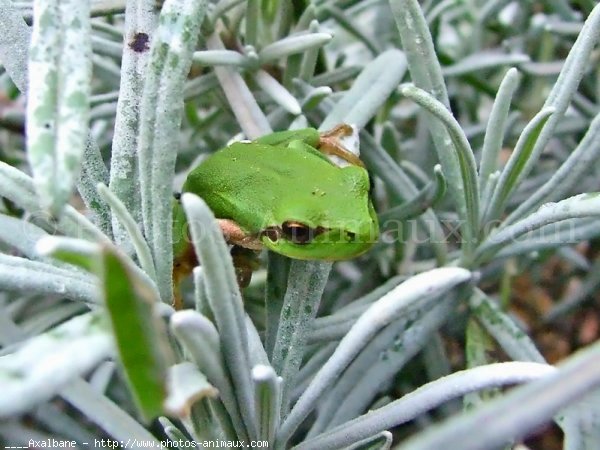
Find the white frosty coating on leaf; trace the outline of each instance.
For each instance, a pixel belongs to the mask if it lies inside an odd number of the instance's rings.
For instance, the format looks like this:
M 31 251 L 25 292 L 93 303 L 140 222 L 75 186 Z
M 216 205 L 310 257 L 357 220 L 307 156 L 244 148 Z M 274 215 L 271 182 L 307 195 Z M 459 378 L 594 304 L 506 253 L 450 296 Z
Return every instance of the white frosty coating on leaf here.
M 25 412 L 36 404 L 53 396 L 70 380 L 87 371 L 113 352 L 113 344 L 109 331 L 96 313 L 88 313 L 74 318 L 50 331 L 32 339 L 15 352 L 0 358 L 0 379 L 6 390 L 0 398 L 0 417 L 7 417 Z
M 42 256 L 52 255 L 59 248 L 58 243 L 53 236 L 49 236 L 39 240 L 35 245 L 35 249 L 38 254 Z
M 167 389 L 168 395 L 164 402 L 164 408 L 169 412 L 179 417 L 187 417 L 190 413 L 190 409 L 193 403 L 204 397 L 216 397 L 219 391 L 207 381 L 206 376 L 199 371 L 194 364 L 188 362 L 184 362 L 169 368 L 167 379 Z
M 301 107 L 296 98 L 283 86 L 274 78 L 265 71 L 260 69 L 254 76 L 255 80 L 262 90 L 274 100 L 278 104 L 291 114 L 295 115 L 299 115 L 302 111 Z
M 286 37 L 264 47 L 259 56 L 262 62 L 281 58 L 293 54 L 301 53 L 311 48 L 320 47 L 329 42 L 333 36 L 329 33 L 321 32 L 295 36 Z
M 577 218 L 597 217 L 600 216 L 600 193 L 587 193 L 577 195 L 555 203 L 547 203 L 543 205 L 535 212 L 523 219 L 515 223 L 502 228 L 493 234 L 478 248 L 478 256 L 486 255 L 486 253 L 499 248 L 506 243 L 511 243 L 521 236 L 527 233 L 538 229 L 546 225 L 559 222 L 570 219 Z
M 172 187 L 177 149 L 177 135 L 180 128 L 183 110 L 182 96 L 200 27 L 206 8 L 205 1 L 177 0 L 167 0 L 161 11 L 156 37 L 160 42 L 153 44 L 151 59 L 144 81 L 144 90 L 138 146 L 140 167 L 140 180 L 143 222 L 146 239 L 150 242 L 156 264 L 157 284 L 164 302 L 172 299 L 172 247 L 171 243 L 172 229 Z
M 142 98 L 143 82 L 150 54 L 150 47 L 153 32 L 156 26 L 156 14 L 153 0 L 127 2 L 125 21 L 124 51 L 121 67 L 121 79 L 115 124 L 111 161 L 110 180 L 110 188 L 125 205 L 137 222 L 141 224 L 141 213 L 139 183 L 137 161 L 137 148 L 139 128 L 140 103 Z M 121 245 L 128 241 L 128 236 L 124 228 L 117 219 L 113 218 L 112 224 L 115 241 Z M 148 37 L 148 41 L 141 51 L 135 51 L 130 44 L 144 35 Z
M 9 0 L 2 0 L 0 3 L 0 29 L 3 31 L 0 35 L 0 60 L 6 71 L 15 85 L 21 92 L 25 92 L 27 88 L 27 61 L 28 55 L 27 50 L 31 37 L 31 31 L 23 19 L 22 11 Z
M 80 239 L 58 236 L 46 236 L 38 240 L 35 247 L 37 253 L 42 256 L 49 256 L 58 251 L 67 251 L 83 255 L 93 255 L 99 251 L 99 245 L 91 242 Z
M 52 32 L 52 27 L 46 24 L 46 26 L 33 26 L 30 52 L 29 69 L 29 86 L 27 110 L 27 138 L 28 156 L 41 200 L 42 205 L 49 206 L 51 202 L 51 197 L 54 175 L 54 142 L 55 138 L 54 123 L 55 100 L 51 87 L 56 81 L 56 71 L 54 59 L 59 40 L 59 33 Z M 33 19 L 35 24 L 41 24 L 41 18 L 44 14 L 47 18 L 46 21 L 52 20 L 51 26 L 56 23 L 57 8 L 55 4 L 43 2 L 35 2 L 33 12 Z
M 28 258 L 33 259 L 39 258 L 35 248 L 36 242 L 41 238 L 48 235 L 45 231 L 32 223 L 13 217 L 2 214 L 0 214 L 0 240 L 6 243 Z
M 296 403 L 282 425 L 278 437 L 284 441 L 288 439 L 310 412 L 315 401 L 330 387 L 340 374 L 373 337 L 376 333 L 393 320 L 398 317 L 398 313 L 411 304 L 421 299 L 426 298 L 430 299 L 446 293 L 458 285 L 471 280 L 471 274 L 467 269 L 452 267 L 432 269 L 412 277 L 390 291 L 369 307 L 359 318 L 340 342 L 334 353 L 313 379 L 308 387 Z
M 252 370 L 252 378 L 256 381 L 267 381 L 271 379 L 276 378 L 276 374 L 273 368 L 270 366 L 260 364 L 253 367 Z
M 30 56 L 29 79 L 29 101 L 27 115 L 28 152 L 42 206 L 57 215 L 69 198 L 78 175 L 80 161 L 86 145 L 88 129 L 90 82 L 91 75 L 89 9 L 89 3 L 71 0 L 60 2 L 34 2 L 34 23 Z

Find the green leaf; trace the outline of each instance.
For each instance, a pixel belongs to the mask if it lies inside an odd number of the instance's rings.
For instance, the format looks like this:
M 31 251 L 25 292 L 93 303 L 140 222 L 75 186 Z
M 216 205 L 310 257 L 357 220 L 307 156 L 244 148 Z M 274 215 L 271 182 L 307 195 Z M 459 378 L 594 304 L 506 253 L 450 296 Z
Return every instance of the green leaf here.
M 119 356 L 124 369 L 129 386 L 142 416 L 147 421 L 163 413 L 163 403 L 166 397 L 166 380 L 167 368 L 172 359 L 165 327 L 157 313 L 156 307 L 158 300 L 150 289 L 133 276 L 119 255 L 109 249 L 103 249 L 101 254 L 102 264 L 100 276 L 103 294 L 116 342 Z

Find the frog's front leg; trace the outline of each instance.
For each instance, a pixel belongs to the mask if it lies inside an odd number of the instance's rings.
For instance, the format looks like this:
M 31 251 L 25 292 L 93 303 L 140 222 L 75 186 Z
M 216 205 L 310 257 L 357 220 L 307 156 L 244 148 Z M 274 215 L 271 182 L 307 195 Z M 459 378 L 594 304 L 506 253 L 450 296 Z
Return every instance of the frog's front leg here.
M 219 227 L 227 243 L 233 245 L 232 254 L 237 281 L 240 287 L 247 287 L 250 281 L 252 273 L 257 267 L 256 259 L 252 257 L 255 251 L 262 249 L 262 243 L 257 237 L 246 234 L 235 221 L 227 219 L 216 219 Z M 186 230 L 186 243 L 182 246 L 180 245 L 174 259 L 173 268 L 173 286 L 174 290 L 173 307 L 177 310 L 183 309 L 183 299 L 181 293 L 180 285 L 183 280 L 192 273 L 193 269 L 199 264 L 187 228 Z
M 227 243 L 249 249 L 254 250 L 261 250 L 263 247 L 262 243 L 258 237 L 256 236 L 246 234 L 235 221 L 228 219 L 216 219 Z

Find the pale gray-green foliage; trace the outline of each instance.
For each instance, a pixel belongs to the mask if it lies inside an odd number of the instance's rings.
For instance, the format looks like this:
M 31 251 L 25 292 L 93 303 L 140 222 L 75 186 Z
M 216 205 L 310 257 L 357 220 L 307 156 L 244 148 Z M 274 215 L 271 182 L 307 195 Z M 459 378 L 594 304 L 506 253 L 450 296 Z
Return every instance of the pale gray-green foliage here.
M 600 150 L 597 50 L 600 33 L 600 6 L 578 1 L 588 20 L 565 1 L 544 2 L 544 13 L 532 18 L 532 2 L 389 1 L 313 2 L 295 18 L 289 2 L 168 0 L 0 1 L 0 92 L 3 96 L 0 115 L 0 371 L 0 441 L 25 446 L 30 438 L 93 439 L 107 435 L 116 440 L 138 439 L 159 447 L 159 440 L 139 421 L 124 393 L 115 357 L 98 283 L 99 255 L 120 251 L 129 281 L 169 324 L 171 336 L 159 345 L 171 346 L 178 361 L 169 368 L 166 411 L 183 420 L 159 419 L 166 435 L 175 440 L 267 440 L 270 448 L 334 449 L 388 449 L 392 444 L 391 429 L 404 423 L 410 439 L 393 443 L 407 449 L 496 448 L 515 442 L 553 420 L 565 431 L 565 449 L 599 449 L 597 401 L 600 384 L 597 343 L 555 367 L 548 364 L 524 328 L 496 300 L 511 293 L 484 291 L 477 286 L 505 280 L 510 263 L 537 271 L 549 252 L 586 272 L 581 288 L 558 300 L 543 320 L 557 322 L 588 299 L 600 283 L 598 262 L 574 253 L 570 245 L 600 236 L 597 156 Z M 375 179 L 374 199 L 385 234 L 366 257 L 344 262 L 291 261 L 268 254 L 268 273 L 259 271 L 242 298 L 227 248 L 210 210 L 199 196 L 184 194 L 182 201 L 201 268 L 194 271 L 193 293 L 184 285 L 184 297 L 197 311 L 172 310 L 172 196 L 191 167 L 234 137 L 252 139 L 276 130 L 309 125 L 324 131 L 344 121 L 361 129 L 361 156 Z M 443 327 L 462 333 L 465 314 L 479 325 L 479 332 L 504 351 L 513 362 L 469 360 L 475 367 L 453 372 L 439 339 Z M 419 418 L 435 409 L 453 417 L 422 431 Z M 479 392 L 511 384 L 525 384 L 490 400 Z M 486 355 L 485 339 L 468 339 L 470 355 Z M 451 401 L 467 396 L 480 406 L 461 413 Z M 69 403 L 78 413 L 50 402 L 56 396 Z M 76 207 L 73 194 L 79 194 L 87 209 Z M 514 150 L 503 164 L 504 147 Z

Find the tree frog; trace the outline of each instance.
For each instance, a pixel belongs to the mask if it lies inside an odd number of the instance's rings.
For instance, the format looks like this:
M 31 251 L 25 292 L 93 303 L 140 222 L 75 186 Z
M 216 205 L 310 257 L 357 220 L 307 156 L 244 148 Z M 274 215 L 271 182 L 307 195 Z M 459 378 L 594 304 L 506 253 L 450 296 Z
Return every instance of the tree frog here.
M 190 172 L 183 186 L 183 191 L 198 194 L 213 211 L 228 243 L 252 250 L 268 249 L 294 259 L 335 261 L 353 258 L 365 252 L 376 242 L 378 235 L 378 221 L 370 196 L 371 186 L 368 173 L 360 159 L 342 146 L 341 139 L 354 131 L 349 125 L 342 124 L 323 134 L 312 128 L 274 133 L 252 141 L 236 142 L 214 153 Z M 187 231 L 184 211 L 177 201 L 174 210 L 174 282 L 178 283 L 197 263 Z M 331 162 L 327 154 L 341 157 L 348 165 L 341 167 Z

